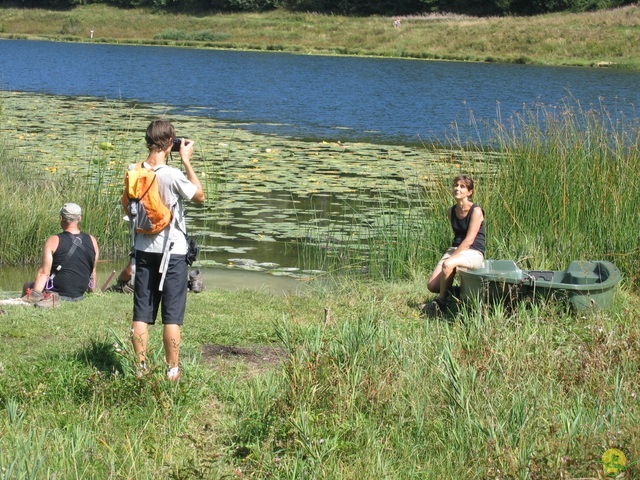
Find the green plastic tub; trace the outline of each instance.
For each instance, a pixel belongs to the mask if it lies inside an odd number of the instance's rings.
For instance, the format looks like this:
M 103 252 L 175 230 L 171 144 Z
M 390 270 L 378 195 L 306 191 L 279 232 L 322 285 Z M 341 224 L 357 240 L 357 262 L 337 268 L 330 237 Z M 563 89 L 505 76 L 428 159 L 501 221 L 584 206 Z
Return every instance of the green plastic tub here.
M 608 309 L 612 304 L 616 287 L 621 278 L 618 268 L 612 263 L 605 261 L 572 261 L 566 270 L 522 270 L 512 260 L 492 260 L 486 259 L 481 268 L 474 271 L 459 269 L 461 293 L 462 300 L 478 299 L 487 303 L 504 302 L 515 302 L 524 300 L 551 299 L 567 302 L 572 308 L 579 312 L 592 309 Z

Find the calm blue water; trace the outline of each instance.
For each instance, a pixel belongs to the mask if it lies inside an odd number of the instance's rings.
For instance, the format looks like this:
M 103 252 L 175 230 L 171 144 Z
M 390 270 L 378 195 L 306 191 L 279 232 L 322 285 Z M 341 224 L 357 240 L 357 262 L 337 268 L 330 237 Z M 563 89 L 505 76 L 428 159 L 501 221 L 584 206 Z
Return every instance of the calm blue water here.
M 181 112 L 243 123 L 243 127 L 259 132 L 306 138 L 349 141 L 364 140 L 379 142 L 426 142 L 443 140 L 450 134 L 454 123 L 462 127 L 464 136 L 473 134 L 466 130 L 471 116 L 481 123 L 495 121 L 499 108 L 503 121 L 526 106 L 537 104 L 558 105 L 571 96 L 587 108 L 605 103 L 614 113 L 621 112 L 628 117 L 636 117 L 635 105 L 640 105 L 640 73 L 607 69 L 589 69 L 368 58 L 311 56 L 276 53 L 221 51 L 155 47 L 0 40 L 0 89 L 70 95 L 80 95 L 165 104 Z

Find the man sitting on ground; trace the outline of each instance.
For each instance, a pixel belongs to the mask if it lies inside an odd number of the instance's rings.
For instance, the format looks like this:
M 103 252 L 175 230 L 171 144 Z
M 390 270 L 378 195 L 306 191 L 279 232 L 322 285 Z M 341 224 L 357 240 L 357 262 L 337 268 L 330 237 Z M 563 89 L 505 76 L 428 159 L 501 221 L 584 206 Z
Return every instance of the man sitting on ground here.
M 58 300 L 69 300 L 74 301 L 81 300 L 87 291 L 95 292 L 97 283 L 96 266 L 98 259 L 99 251 L 96 239 L 91 235 L 81 232 L 78 225 L 82 218 L 81 207 L 74 203 L 66 203 L 60 210 L 61 233 L 48 237 L 43 248 L 41 264 L 36 274 L 35 281 L 26 283 L 23 288 L 23 295 L 22 300 L 40 307 L 46 307 L 57 306 Z

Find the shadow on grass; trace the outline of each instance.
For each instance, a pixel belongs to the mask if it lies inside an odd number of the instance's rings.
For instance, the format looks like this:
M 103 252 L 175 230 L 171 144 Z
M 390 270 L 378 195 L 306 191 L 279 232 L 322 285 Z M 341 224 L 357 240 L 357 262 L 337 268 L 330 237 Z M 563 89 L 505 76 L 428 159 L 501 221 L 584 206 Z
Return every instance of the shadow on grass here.
M 89 344 L 81 348 L 76 355 L 77 359 L 105 374 L 123 374 L 124 370 L 122 362 L 123 357 L 117 353 L 112 343 L 105 341 L 92 340 Z

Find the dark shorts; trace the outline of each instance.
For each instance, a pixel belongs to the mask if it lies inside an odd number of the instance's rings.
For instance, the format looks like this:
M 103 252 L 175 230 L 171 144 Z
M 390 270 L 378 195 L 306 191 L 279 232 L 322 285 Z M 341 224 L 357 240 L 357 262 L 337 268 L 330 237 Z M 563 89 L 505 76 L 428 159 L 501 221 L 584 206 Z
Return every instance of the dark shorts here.
M 162 324 L 183 325 L 186 307 L 188 268 L 184 255 L 171 255 L 162 291 L 158 291 L 161 278 L 159 271 L 162 254 L 136 251 L 136 265 L 134 291 L 134 297 L 133 320 L 150 324 L 154 324 L 161 307 Z

